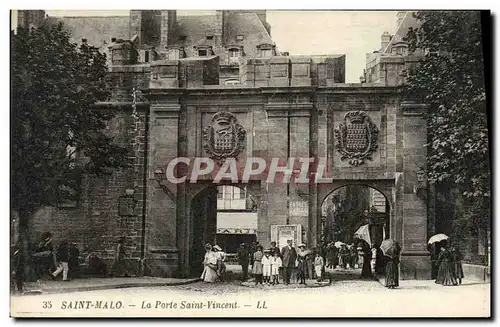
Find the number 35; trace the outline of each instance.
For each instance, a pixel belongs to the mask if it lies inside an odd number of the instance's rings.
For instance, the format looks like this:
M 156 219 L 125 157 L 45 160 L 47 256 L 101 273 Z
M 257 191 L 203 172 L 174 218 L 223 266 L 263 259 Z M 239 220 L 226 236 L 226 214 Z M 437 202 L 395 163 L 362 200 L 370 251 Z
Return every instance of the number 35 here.
M 48 309 L 52 308 L 52 304 L 51 301 L 43 301 L 43 309 Z

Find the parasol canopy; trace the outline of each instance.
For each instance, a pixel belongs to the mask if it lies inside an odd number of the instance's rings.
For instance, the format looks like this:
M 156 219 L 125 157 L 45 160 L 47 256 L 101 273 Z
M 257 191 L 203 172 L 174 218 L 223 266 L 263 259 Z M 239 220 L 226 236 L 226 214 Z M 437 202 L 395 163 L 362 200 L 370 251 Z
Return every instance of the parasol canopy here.
M 384 255 L 392 258 L 398 256 L 399 254 L 399 247 L 398 243 L 391 239 L 386 239 L 381 243 L 380 248 Z
M 343 245 L 344 245 L 346 244 L 340 241 L 338 241 L 334 243 L 335 247 L 339 248 Z
M 357 238 L 366 241 L 370 246 L 371 242 L 370 234 L 369 225 L 368 224 L 361 226 L 354 234 L 354 238 Z
M 440 242 L 444 240 L 448 240 L 450 238 L 447 235 L 443 234 L 436 234 L 429 239 L 428 244 L 431 244 Z

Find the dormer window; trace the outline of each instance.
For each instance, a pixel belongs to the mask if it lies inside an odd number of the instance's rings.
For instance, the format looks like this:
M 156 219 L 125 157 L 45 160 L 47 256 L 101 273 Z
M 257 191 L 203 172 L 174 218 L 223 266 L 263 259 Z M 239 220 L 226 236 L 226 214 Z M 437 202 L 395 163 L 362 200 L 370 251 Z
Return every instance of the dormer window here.
M 239 57 L 240 57 L 244 56 L 243 51 L 243 47 L 234 45 L 235 46 L 232 46 L 228 47 L 228 63 L 231 64 L 239 64 Z
M 264 58 L 269 58 L 273 56 L 274 56 L 274 50 L 275 46 L 271 44 L 262 44 L 258 46 L 257 45 L 258 53 L 259 57 Z
M 183 58 L 184 58 L 184 49 L 181 47 L 168 47 L 167 50 L 167 59 L 170 60 L 177 60 Z
M 233 49 L 229 49 L 229 57 L 232 58 L 238 58 L 240 55 L 240 50 L 236 48 L 231 48 Z
M 243 41 L 244 40 L 244 36 L 242 35 L 237 35 L 236 38 L 237 41 Z
M 207 35 L 206 38 L 208 40 L 213 40 L 213 35 Z
M 212 47 L 210 46 L 202 45 L 200 46 L 196 46 L 194 47 L 198 57 L 202 57 L 211 56 L 213 55 Z

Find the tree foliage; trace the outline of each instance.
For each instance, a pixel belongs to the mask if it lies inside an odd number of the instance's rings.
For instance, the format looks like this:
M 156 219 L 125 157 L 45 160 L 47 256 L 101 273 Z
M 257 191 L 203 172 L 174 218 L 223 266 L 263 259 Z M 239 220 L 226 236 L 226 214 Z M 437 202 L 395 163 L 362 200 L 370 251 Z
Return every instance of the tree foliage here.
M 430 105 L 428 117 L 428 169 L 431 182 L 442 183 L 452 183 L 460 192 L 465 211 L 461 214 L 462 224 L 465 222 L 471 225 L 488 225 L 490 212 L 490 164 L 488 138 L 487 111 L 481 21 L 480 13 L 472 11 L 424 11 L 413 14 L 420 23 L 420 27 L 410 30 L 407 36 L 410 51 L 420 50 L 425 52 L 425 60 L 409 71 L 405 92 L 407 97 Z
M 56 26 L 44 24 L 38 28 L 29 30 L 21 28 L 11 34 L 11 206 L 13 210 L 20 212 L 20 219 L 24 219 L 41 207 L 70 199 L 73 194 L 69 191 L 78 185 L 79 176 L 84 173 L 102 175 L 110 169 L 126 166 L 127 149 L 115 143 L 112 137 L 105 132 L 106 122 L 113 117 L 112 112 L 94 108 L 95 102 L 106 100 L 111 92 L 106 77 L 107 72 L 105 55 L 100 53 L 96 48 L 84 43 L 79 46 L 70 42 L 70 36 L 61 24 Z

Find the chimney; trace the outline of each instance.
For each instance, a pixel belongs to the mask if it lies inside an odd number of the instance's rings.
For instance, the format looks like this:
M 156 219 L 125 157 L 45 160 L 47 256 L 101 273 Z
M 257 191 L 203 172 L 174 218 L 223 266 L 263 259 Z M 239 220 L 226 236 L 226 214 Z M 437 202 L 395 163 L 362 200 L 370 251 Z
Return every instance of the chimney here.
M 214 45 L 217 46 L 221 46 L 224 44 L 224 40 L 225 30 L 227 28 L 226 24 L 228 12 L 223 10 L 216 10 L 215 18 L 214 35 Z
M 177 16 L 176 10 L 161 10 L 160 37 L 160 50 L 163 50 L 171 43 Z
M 391 39 L 391 37 L 387 31 L 385 31 L 381 36 L 381 52 L 383 53 L 389 44 Z

